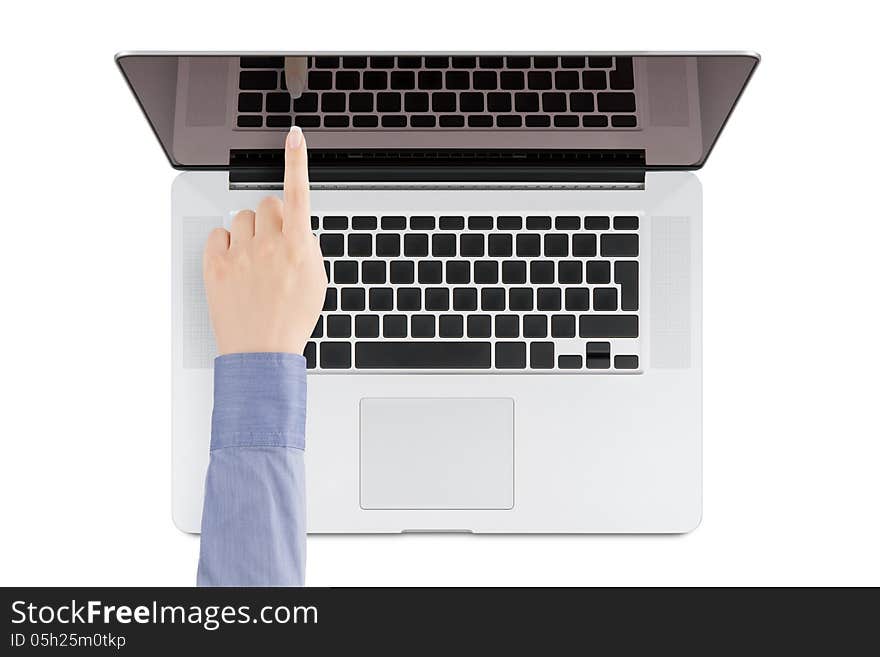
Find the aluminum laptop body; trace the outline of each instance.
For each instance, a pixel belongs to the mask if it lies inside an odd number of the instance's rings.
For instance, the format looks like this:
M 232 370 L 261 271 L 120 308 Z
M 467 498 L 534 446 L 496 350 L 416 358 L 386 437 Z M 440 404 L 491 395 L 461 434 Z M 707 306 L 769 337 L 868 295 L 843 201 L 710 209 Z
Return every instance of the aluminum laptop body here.
M 309 368 L 306 448 L 309 532 L 651 533 L 690 532 L 701 519 L 701 223 L 701 186 L 691 170 L 701 167 L 759 60 L 749 53 L 544 53 L 122 53 L 116 60 L 173 167 L 183 170 L 172 186 L 173 519 L 180 530 L 198 533 L 210 434 L 214 345 L 201 278 L 201 254 L 206 234 L 267 194 L 280 194 L 283 138 L 292 123 L 303 127 L 309 147 L 313 229 L 320 239 L 330 282 L 324 310 L 305 354 Z

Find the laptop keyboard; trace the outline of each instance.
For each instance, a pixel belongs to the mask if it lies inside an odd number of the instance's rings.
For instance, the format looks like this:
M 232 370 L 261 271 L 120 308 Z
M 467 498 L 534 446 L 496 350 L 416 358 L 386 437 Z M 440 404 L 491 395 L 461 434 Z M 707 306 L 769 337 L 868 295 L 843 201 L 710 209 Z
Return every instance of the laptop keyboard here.
M 632 129 L 639 127 L 632 57 L 605 56 L 308 56 L 305 92 L 293 100 L 285 87 L 284 57 L 252 56 L 240 58 L 237 129 L 287 129 L 294 123 L 304 128 L 343 129 Z
M 319 237 L 329 283 L 323 311 L 305 353 L 309 370 L 432 370 L 631 372 L 639 370 L 639 216 L 605 216 L 428 216 L 357 216 L 327 215 L 311 217 L 312 228 Z

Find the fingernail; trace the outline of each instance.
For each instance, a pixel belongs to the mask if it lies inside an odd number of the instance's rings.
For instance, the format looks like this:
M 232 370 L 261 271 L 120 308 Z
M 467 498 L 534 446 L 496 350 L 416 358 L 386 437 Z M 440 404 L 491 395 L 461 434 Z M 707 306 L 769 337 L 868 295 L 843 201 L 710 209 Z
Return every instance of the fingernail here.
M 292 149 L 297 149 L 300 145 L 302 141 L 303 137 L 302 131 L 299 126 L 293 126 L 290 131 L 287 137 L 287 148 Z

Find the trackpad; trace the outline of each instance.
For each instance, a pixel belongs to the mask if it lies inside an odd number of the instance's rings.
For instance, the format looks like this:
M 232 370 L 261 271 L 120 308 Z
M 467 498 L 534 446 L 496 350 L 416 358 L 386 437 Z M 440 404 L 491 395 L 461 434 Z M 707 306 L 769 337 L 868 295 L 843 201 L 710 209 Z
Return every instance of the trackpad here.
M 363 509 L 509 509 L 513 507 L 514 491 L 514 401 L 508 398 L 451 399 L 447 398 L 365 398 L 360 401 L 360 504 Z

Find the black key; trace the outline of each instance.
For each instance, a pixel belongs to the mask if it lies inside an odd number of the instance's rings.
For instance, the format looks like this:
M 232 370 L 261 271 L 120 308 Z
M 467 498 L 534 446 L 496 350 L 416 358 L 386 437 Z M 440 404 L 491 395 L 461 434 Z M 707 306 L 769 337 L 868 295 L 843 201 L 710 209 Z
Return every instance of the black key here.
M 639 255 L 639 249 L 638 236 L 633 234 L 602 234 L 600 243 L 602 256 L 635 257 Z
M 522 117 L 515 115 L 501 115 L 496 117 L 496 120 L 498 127 L 521 127 L 522 123 Z
M 608 123 L 607 117 L 598 115 L 589 115 L 582 117 L 582 125 L 585 127 L 606 127 Z
M 554 126 L 559 127 L 579 127 L 579 122 L 577 117 L 572 115 L 559 115 L 554 117 Z
M 582 369 L 583 365 L 583 361 L 581 355 L 560 355 L 558 359 L 558 364 L 560 369 Z
M 612 64 L 612 57 L 603 56 L 601 57 L 589 57 L 588 63 L 591 68 L 611 68 Z
M 407 225 L 406 217 L 400 216 L 383 216 L 381 219 L 381 226 L 382 230 L 405 230 Z
M 356 71 L 340 71 L 336 73 L 336 83 L 335 88 L 342 90 L 355 90 L 360 88 L 360 73 Z
M 370 71 L 363 74 L 363 87 L 367 90 L 382 90 L 387 88 L 387 73 L 382 71 Z
M 328 260 L 324 260 L 323 263 L 327 280 L 330 281 L 331 279 L 331 264 Z
M 349 117 L 345 116 L 333 115 L 328 115 L 323 118 L 324 126 L 328 128 L 344 127 L 348 127 L 349 123 Z
M 317 216 L 311 216 L 310 218 L 310 222 L 311 230 L 313 231 L 317 231 L 319 226 L 319 220 Z
M 463 127 L 465 123 L 463 116 L 453 115 L 441 115 L 438 120 L 440 127 Z
M 586 63 L 585 57 L 581 56 L 562 56 L 561 59 L 561 66 L 564 68 L 584 68 Z
M 597 100 L 599 111 L 604 112 L 631 112 L 635 111 L 635 95 L 631 93 L 611 92 L 597 93 Z
M 325 233 L 320 235 L 319 242 L 322 254 L 326 257 L 338 257 L 343 255 L 344 251 L 344 236 L 341 234 Z
M 618 306 L 617 292 L 616 288 L 595 288 L 593 292 L 593 306 L 595 310 L 602 311 L 613 311 L 617 310 Z
M 484 109 L 484 97 L 482 93 L 478 92 L 464 92 L 459 95 L 459 103 L 460 111 L 465 112 L 482 112 Z
M 547 261 L 533 260 L 530 264 L 530 282 L 534 284 L 552 284 L 555 280 L 555 267 L 553 262 Z
M 547 311 L 556 311 L 561 310 L 561 291 L 557 288 L 539 288 L 537 291 L 537 306 L 538 310 Z
M 448 57 L 442 56 L 425 56 L 425 68 L 447 68 L 449 64 Z
M 611 277 L 611 273 L 610 262 L 606 261 L 589 261 L 586 266 L 586 282 L 593 284 L 605 284 L 610 283 Z
M 359 338 L 379 338 L 379 317 L 376 315 L 357 315 L 355 318 L 355 336 Z
M 509 293 L 509 306 L 510 310 L 523 311 L 530 311 L 534 309 L 534 296 L 532 288 L 510 288 Z
M 345 68 L 350 68 L 359 69 L 367 67 L 367 58 L 362 56 L 342 56 L 342 66 Z
M 482 234 L 463 234 L 460 238 L 460 254 L 464 257 L 480 257 L 484 255 L 485 251 L 484 238 Z
M 333 282 L 339 284 L 354 284 L 358 283 L 358 263 L 354 261 L 337 261 L 334 266 L 334 271 Z
M 615 115 L 611 117 L 611 125 L 614 127 L 636 127 L 637 123 L 636 117 L 631 115 Z
M 504 261 L 502 264 L 502 282 L 506 284 L 524 284 L 526 281 L 526 263 L 523 261 Z
M 435 226 L 435 220 L 433 216 L 412 216 L 410 219 L 410 230 L 434 230 Z
M 410 117 L 410 125 L 413 127 L 434 127 L 436 124 L 436 119 L 434 116 L 426 115 L 415 115 Z
M 638 230 L 639 224 L 639 216 L 618 216 L 614 218 L 613 226 L 615 230 L 626 231 L 633 231 Z
M 375 230 L 377 227 L 377 218 L 373 216 L 354 216 L 352 219 L 352 230 Z
M 276 71 L 241 71 L 239 77 L 239 88 L 242 90 L 273 90 L 277 88 L 278 77 Z
M 552 88 L 552 73 L 545 71 L 530 71 L 527 76 L 528 88 L 534 90 L 546 90 Z
M 543 115 L 528 115 L 525 119 L 525 123 L 527 127 L 549 127 L 551 122 L 549 116 Z
M 465 284 L 470 283 L 470 263 L 466 261 L 457 261 L 451 260 L 446 262 L 446 282 L 452 284 Z
M 347 230 L 349 226 L 348 216 L 325 216 L 323 220 L 323 229 L 325 230 L 332 231 Z
M 539 109 L 539 98 L 537 93 L 529 92 L 521 92 L 514 95 L 515 101 L 515 108 L 517 112 L 537 112 Z
M 541 69 L 550 69 L 558 67 L 558 58 L 555 56 L 534 56 L 534 67 Z
M 476 57 L 468 56 L 453 56 L 451 59 L 451 64 L 453 68 L 465 69 L 474 68 L 476 67 L 477 63 Z
M 615 263 L 615 281 L 620 287 L 620 309 L 626 311 L 634 311 L 639 309 L 639 288 L 638 263 L 634 261 L 619 261 Z
M 491 216 L 472 216 L 468 218 L 468 228 L 471 230 L 482 230 L 480 231 L 492 230 L 493 226 L 493 221 Z
M 418 262 L 418 282 L 422 284 L 438 284 L 442 282 L 442 262 L 434 260 L 427 260 Z
M 310 338 L 319 338 L 323 337 L 323 316 L 319 316 Z
M 593 90 L 601 90 L 607 88 L 606 73 L 600 70 L 592 70 L 590 71 L 584 71 L 582 75 L 582 85 L 584 89 Z
M 387 338 L 403 338 L 407 337 L 408 323 L 408 318 L 404 315 L 388 315 L 383 318 L 383 336 Z
M 586 345 L 586 367 L 590 369 L 610 369 L 610 354 L 611 346 L 609 342 L 588 342 Z
M 483 90 L 492 90 L 497 88 L 497 74 L 493 71 L 478 71 L 473 73 L 473 85 L 474 89 Z
M 504 288 L 483 288 L 481 291 L 481 309 L 485 311 L 498 311 L 505 310 L 505 292 Z
M 393 309 L 393 288 L 371 288 L 369 292 L 369 306 L 371 311 L 388 311 Z
M 568 235 L 546 234 L 544 237 L 544 255 L 550 257 L 567 257 L 569 253 Z
M 530 338 L 543 338 L 547 336 L 547 317 L 544 315 L 525 315 L 523 318 L 523 325 L 522 329 L 523 337 Z
M 394 57 L 390 56 L 370 56 L 370 66 L 373 68 L 380 68 L 389 69 L 394 67 Z
M 431 239 L 432 245 L 432 255 L 435 257 L 452 257 L 456 255 L 456 239 L 455 235 L 447 234 L 434 234 Z
M 296 125 L 302 128 L 311 128 L 320 127 L 320 118 L 316 116 L 300 115 L 295 117 L 294 122 Z
M 569 311 L 584 311 L 589 310 L 589 289 L 585 288 L 566 288 L 565 293 L 565 309 Z
M 454 93 L 442 92 L 438 93 L 432 94 L 432 110 L 435 112 L 455 112 L 457 107 L 456 102 L 456 96 Z
M 526 226 L 528 230 L 549 230 L 551 227 L 551 218 L 548 216 L 528 216 L 526 219 Z
M 566 112 L 566 96 L 564 93 L 554 92 L 546 92 L 542 94 L 542 108 L 544 112 Z
M 557 71 L 554 76 L 556 89 L 561 89 L 570 90 L 579 88 L 580 78 L 579 74 L 575 71 Z
M 337 289 L 330 287 L 328 287 L 325 293 L 325 299 L 322 310 L 326 312 L 327 311 L 335 311 L 337 308 Z
M 340 309 L 346 311 L 354 311 L 365 310 L 365 290 L 362 288 L 344 288 L 341 290 L 340 303 Z
M 464 90 L 470 88 L 470 74 L 465 71 L 447 71 L 445 77 L 447 89 L 456 90 Z
M 238 96 L 238 112 L 258 112 L 262 111 L 262 94 L 258 93 L 240 93 Z
M 498 263 L 495 261 L 487 261 L 475 261 L 474 266 L 474 282 L 480 284 L 494 284 L 498 282 Z
M 638 315 L 581 315 L 579 319 L 579 336 L 583 338 L 604 337 L 638 337 Z
M 376 236 L 376 255 L 386 257 L 395 257 L 400 255 L 400 236 L 397 234 L 380 234 Z
M 552 369 L 555 364 L 555 348 L 553 342 L 533 342 L 530 346 L 530 367 L 533 369 Z
M 487 369 L 491 367 L 492 346 L 490 342 L 452 342 L 448 341 L 418 342 L 360 342 L 355 345 L 355 367 L 363 369 Z
M 351 367 L 351 345 L 347 342 L 322 342 L 320 349 L 320 366 L 324 369 L 346 369 Z
M 317 360 L 316 356 L 317 352 L 317 348 L 315 343 L 310 341 L 305 346 L 303 354 L 306 360 L 306 365 L 307 369 L 314 369 L 317 364 Z
M 357 115 L 352 118 L 352 125 L 355 127 L 377 127 L 379 122 L 378 117 L 370 115 Z
M 498 230 L 522 230 L 522 218 L 518 216 L 499 216 L 497 219 L 497 224 Z
M 580 230 L 581 225 L 580 218 L 576 216 L 558 216 L 555 221 L 555 226 L 556 230 L 573 231 Z
M 467 319 L 467 332 L 469 338 L 488 338 L 491 334 L 491 316 L 487 315 L 469 315 Z
M 425 291 L 425 310 L 432 311 L 445 311 L 449 310 L 449 292 L 448 288 L 427 288 Z
M 424 92 L 409 92 L 404 95 L 404 107 L 406 112 L 427 112 L 429 107 L 429 95 Z
M 362 92 L 349 94 L 349 112 L 372 112 L 374 108 L 373 99 L 373 94 L 364 92 Z
M 540 256 L 540 250 L 541 246 L 540 241 L 540 236 L 534 235 L 521 234 L 516 236 L 516 255 L 522 257 L 535 257 Z
M 505 90 L 521 90 L 525 88 L 525 78 L 523 73 L 518 71 L 503 71 L 500 76 L 500 80 L 501 88 Z
M 422 63 L 422 58 L 419 56 L 398 56 L 397 59 L 398 67 L 406 69 L 417 69 L 421 67 Z
M 415 88 L 415 74 L 411 71 L 395 71 L 391 73 L 390 80 L 390 88 L 396 90 L 406 90 Z
M 392 261 L 390 264 L 390 282 L 394 284 L 410 284 L 414 283 L 415 274 L 414 269 L 414 265 L 412 261 Z
M 495 367 L 498 369 L 522 369 L 526 367 L 526 343 L 522 342 L 496 342 L 495 347 Z
M 457 311 L 473 311 L 477 309 L 477 292 L 475 288 L 453 288 L 453 309 Z
M 406 116 L 400 115 L 387 114 L 381 117 L 381 123 L 383 127 L 394 128 L 401 128 L 406 127 L 407 121 Z
M 571 93 L 569 99 L 571 111 L 576 112 L 590 112 L 594 111 L 594 105 L 593 94 L 589 93 Z
M 397 293 L 397 309 L 403 311 L 417 311 L 422 309 L 421 300 L 421 292 L 420 288 L 398 288 Z
M 551 336 L 557 338 L 570 338 L 575 337 L 575 316 L 571 315 L 553 315 L 551 318 Z
M 339 92 L 323 93 L 321 99 L 321 110 L 324 112 L 344 112 L 346 108 L 345 101 L 345 94 Z
M 592 234 L 576 234 L 572 236 L 572 255 L 576 257 L 591 257 L 596 255 L 596 236 Z
M 614 365 L 615 369 L 638 369 L 638 355 L 618 355 L 614 357 Z
M 508 68 L 521 69 L 526 69 L 531 67 L 531 57 L 527 56 L 507 56 L 507 64 Z
M 420 71 L 418 74 L 418 88 L 424 90 L 434 90 L 441 89 L 443 85 L 443 74 L 439 71 Z
M 609 74 L 610 80 L 610 85 L 612 89 L 634 89 L 634 78 L 632 57 L 616 57 L 615 66 L 615 70 Z
M 348 236 L 348 255 L 351 257 L 363 257 L 372 256 L 372 236 L 368 234 L 352 234 Z
M 608 230 L 610 226 L 610 221 L 609 217 L 597 216 L 587 216 L 584 221 L 586 230 Z
M 428 234 L 406 234 L 404 237 L 404 255 L 408 257 L 423 257 L 428 255 Z
M 512 235 L 508 234 L 490 234 L 488 240 L 488 252 L 490 256 L 497 257 L 508 257 L 512 255 L 513 251 L 513 242 Z
M 315 56 L 314 59 L 314 68 L 339 68 L 339 58 L 335 56 Z
M 459 315 L 441 315 L 439 318 L 439 328 L 438 335 L 442 338 L 459 338 L 463 337 L 463 318 Z
M 464 229 L 464 217 L 458 216 L 441 216 L 439 220 L 439 226 L 441 230 L 460 230 Z
M 307 79 L 307 86 L 309 90 L 318 91 L 328 90 L 332 88 L 332 73 L 324 71 L 309 71 Z
M 386 284 L 386 266 L 384 261 L 364 261 L 362 264 L 362 282 L 366 284 Z
M 495 337 L 502 338 L 519 338 L 519 319 L 518 315 L 495 315 Z
M 282 68 L 284 65 L 284 61 L 283 57 L 267 56 L 244 56 L 240 58 L 240 64 L 241 68 Z
M 503 57 L 499 56 L 480 56 L 479 59 L 479 67 L 482 68 L 495 68 L 495 69 L 503 67 Z
M 262 127 L 262 117 L 257 115 L 242 115 L 237 117 L 237 127 Z
M 351 317 L 348 315 L 328 315 L 326 321 L 327 336 L 331 338 L 347 338 L 351 336 Z
M 566 284 L 581 284 L 583 281 L 583 266 L 581 262 L 571 260 L 569 261 L 560 261 L 558 264 L 558 282 Z
M 380 112 L 399 112 L 401 109 L 401 94 L 394 92 L 380 92 L 376 94 L 377 102 L 377 110 Z
M 435 319 L 433 315 L 413 315 L 411 318 L 411 337 L 418 338 L 431 338 L 435 337 Z
M 493 120 L 491 116 L 481 115 L 472 115 L 467 117 L 467 123 L 468 127 L 488 128 L 493 126 Z

